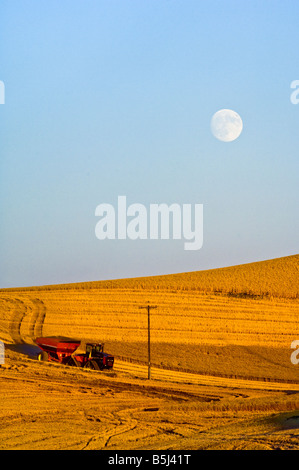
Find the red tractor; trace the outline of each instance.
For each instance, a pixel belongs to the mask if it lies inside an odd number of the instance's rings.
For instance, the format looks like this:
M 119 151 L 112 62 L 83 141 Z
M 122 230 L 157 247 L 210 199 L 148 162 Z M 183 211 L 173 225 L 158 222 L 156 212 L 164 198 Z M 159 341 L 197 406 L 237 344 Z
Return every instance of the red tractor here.
M 81 346 L 81 342 L 82 341 L 63 337 L 40 337 L 35 339 L 35 342 L 42 351 L 38 355 L 38 360 L 53 362 L 80 367 L 92 369 L 96 370 L 111 369 L 113 368 L 114 360 L 113 356 L 104 352 L 104 345 L 101 343 L 83 343 Z

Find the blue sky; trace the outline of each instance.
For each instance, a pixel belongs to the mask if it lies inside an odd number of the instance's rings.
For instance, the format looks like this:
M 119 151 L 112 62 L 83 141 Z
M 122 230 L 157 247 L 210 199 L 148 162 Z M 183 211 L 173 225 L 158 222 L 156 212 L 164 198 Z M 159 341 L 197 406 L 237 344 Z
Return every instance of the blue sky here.
M 299 106 L 291 103 L 291 82 L 299 79 L 298 52 L 299 35 L 298 22 L 299 5 L 297 0 L 252 0 L 248 2 L 228 0 L 79 0 L 2 0 L 0 7 L 0 79 L 5 85 L 5 104 L 0 106 L 0 287 L 24 286 L 142 276 L 207 269 L 269 259 L 298 253 L 298 174 Z M 102 203 L 117 205 L 118 195 L 126 195 L 128 203 L 204 204 L 204 244 L 199 251 L 184 251 L 182 240 L 98 240 L 95 235 L 95 208 Z M 239 113 L 243 121 L 243 132 L 237 140 L 226 144 L 214 138 L 210 129 L 211 116 L 221 108 L 229 108 Z

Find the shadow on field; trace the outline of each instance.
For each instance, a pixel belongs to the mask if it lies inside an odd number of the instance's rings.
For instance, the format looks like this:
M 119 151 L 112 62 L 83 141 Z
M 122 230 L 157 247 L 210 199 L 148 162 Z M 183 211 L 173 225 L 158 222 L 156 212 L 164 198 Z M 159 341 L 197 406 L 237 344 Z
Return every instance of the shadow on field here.
M 17 343 L 19 344 L 6 344 L 5 347 L 8 350 L 16 352 L 27 356 L 28 357 L 32 358 L 36 358 L 37 354 L 41 351 L 39 347 L 31 344 L 21 343 Z

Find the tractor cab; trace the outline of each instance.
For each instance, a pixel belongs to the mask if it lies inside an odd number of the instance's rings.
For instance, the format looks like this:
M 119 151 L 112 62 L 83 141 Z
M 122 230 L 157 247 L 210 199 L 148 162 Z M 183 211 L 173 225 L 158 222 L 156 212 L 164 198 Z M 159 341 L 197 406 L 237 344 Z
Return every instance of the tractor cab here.
M 86 346 L 86 354 L 87 354 L 89 358 L 94 357 L 102 356 L 104 349 L 104 344 L 100 343 L 87 343 Z

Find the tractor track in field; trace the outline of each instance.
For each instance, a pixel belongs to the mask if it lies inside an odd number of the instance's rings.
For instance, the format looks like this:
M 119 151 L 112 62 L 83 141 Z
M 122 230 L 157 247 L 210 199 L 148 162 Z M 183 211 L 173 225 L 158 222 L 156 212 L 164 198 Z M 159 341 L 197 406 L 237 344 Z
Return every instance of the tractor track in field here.
M 3 332 L 8 333 L 13 343 L 18 344 L 23 344 L 31 340 L 37 336 L 42 336 L 44 323 L 46 315 L 46 307 L 43 301 L 38 298 L 30 298 L 25 301 L 17 297 L 11 298 L 2 297 L 0 300 L 4 302 L 8 308 L 8 313 L 2 321 L 3 325 L 1 329 Z
M 43 325 L 45 320 L 46 312 L 46 308 L 43 301 L 37 298 L 33 299 L 31 299 L 32 305 L 33 303 L 34 308 L 32 312 L 31 319 L 29 325 L 29 336 L 33 338 L 33 337 L 42 336 L 43 330 Z
M 56 365 L 46 363 L 42 365 L 56 368 L 51 375 L 51 371 L 43 368 L 42 374 L 39 366 L 36 368 L 30 366 L 30 376 L 27 376 L 25 371 L 28 366 L 24 368 L 24 364 L 20 364 L 13 369 L 14 373 L 10 370 L 5 373 L 5 367 L 1 373 L 0 378 L 4 378 L 8 381 L 25 383 L 33 385 L 38 382 L 38 384 L 61 389 L 75 391 L 79 393 L 87 393 L 96 389 L 103 389 L 113 387 L 114 392 L 132 392 L 144 394 L 156 398 L 166 397 L 167 398 L 171 397 L 174 401 L 183 403 L 191 399 L 203 402 L 219 401 L 220 397 L 209 393 L 197 395 L 198 393 L 174 388 L 171 384 L 167 385 L 168 381 L 162 379 L 144 383 L 138 382 L 138 377 L 132 382 L 126 378 L 123 379 L 118 377 L 109 376 L 110 373 L 103 375 L 103 372 L 78 369 L 70 366 Z M 85 385 L 78 388 L 78 380 L 84 380 Z M 64 377 L 58 378 L 61 372 L 68 375 L 68 380 Z M 33 365 L 35 360 L 31 360 Z
M 174 371 L 152 367 L 151 370 L 151 376 L 153 380 L 199 385 L 226 386 L 233 386 L 237 388 L 244 388 L 270 390 L 284 390 L 299 391 L 299 383 L 288 382 L 268 381 L 254 380 L 250 378 L 227 377 L 213 376 L 184 372 Z M 113 370 L 130 374 L 136 377 L 147 378 L 148 370 L 147 366 L 124 362 L 116 362 Z
M 8 303 L 12 305 L 13 311 L 12 317 L 9 324 L 9 333 L 11 337 L 13 342 L 18 343 L 24 343 L 24 341 L 21 332 L 21 328 L 22 322 L 25 316 L 27 311 L 27 307 L 22 300 L 16 298 L 14 299 L 10 299 L 9 298 Z

